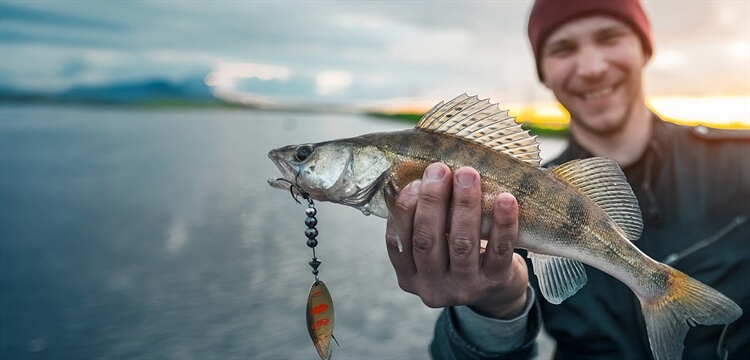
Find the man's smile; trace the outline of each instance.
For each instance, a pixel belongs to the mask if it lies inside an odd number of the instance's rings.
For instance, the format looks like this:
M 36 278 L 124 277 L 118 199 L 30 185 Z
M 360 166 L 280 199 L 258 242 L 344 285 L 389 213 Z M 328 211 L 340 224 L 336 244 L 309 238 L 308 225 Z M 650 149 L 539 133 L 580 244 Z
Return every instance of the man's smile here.
M 614 89 L 613 85 L 608 87 L 582 93 L 581 96 L 584 100 L 588 101 L 593 100 L 597 100 L 607 96 L 613 93 Z

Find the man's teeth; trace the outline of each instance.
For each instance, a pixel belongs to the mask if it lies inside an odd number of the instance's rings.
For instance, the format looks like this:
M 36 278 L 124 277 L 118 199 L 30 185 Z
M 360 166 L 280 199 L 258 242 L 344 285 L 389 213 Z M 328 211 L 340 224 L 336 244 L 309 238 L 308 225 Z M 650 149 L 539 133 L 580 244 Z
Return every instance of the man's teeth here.
M 603 97 L 612 93 L 613 89 L 612 87 L 608 87 L 608 88 L 603 89 L 593 92 L 591 92 L 583 94 L 584 99 L 587 100 L 592 100 L 597 99 Z

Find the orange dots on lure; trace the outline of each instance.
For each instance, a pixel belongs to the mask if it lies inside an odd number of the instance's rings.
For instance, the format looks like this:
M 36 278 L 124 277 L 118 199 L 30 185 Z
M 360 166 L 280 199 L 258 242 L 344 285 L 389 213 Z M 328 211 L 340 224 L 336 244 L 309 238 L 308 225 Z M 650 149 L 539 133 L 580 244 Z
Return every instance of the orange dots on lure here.
M 334 320 L 334 308 L 331 296 L 325 284 L 322 281 L 318 280 L 311 285 L 309 293 L 306 310 L 306 315 L 308 331 L 315 347 L 321 359 L 330 359 L 332 353 L 331 340 L 337 341 L 333 338 Z

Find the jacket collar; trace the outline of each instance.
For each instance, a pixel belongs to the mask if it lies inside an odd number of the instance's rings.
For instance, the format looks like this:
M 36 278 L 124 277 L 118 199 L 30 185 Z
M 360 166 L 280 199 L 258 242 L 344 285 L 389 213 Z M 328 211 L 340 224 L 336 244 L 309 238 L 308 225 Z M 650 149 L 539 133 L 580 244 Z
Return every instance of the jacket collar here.
M 634 163 L 641 163 L 643 159 L 650 151 L 654 151 L 660 153 L 665 150 L 665 146 L 669 143 L 670 133 L 669 125 L 657 115 L 651 112 L 652 118 L 652 129 L 651 139 L 646 149 L 639 159 Z M 551 164 L 556 165 L 575 159 L 589 158 L 594 156 L 591 152 L 576 141 L 569 131 L 567 138 L 568 142 L 568 146 L 559 158 L 552 161 Z

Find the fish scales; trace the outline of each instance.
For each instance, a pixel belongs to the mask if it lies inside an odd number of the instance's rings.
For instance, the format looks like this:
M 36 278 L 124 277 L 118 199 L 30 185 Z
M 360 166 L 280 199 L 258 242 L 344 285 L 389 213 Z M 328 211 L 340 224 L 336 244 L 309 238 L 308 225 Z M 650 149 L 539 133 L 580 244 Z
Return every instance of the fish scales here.
M 682 352 L 684 339 L 690 325 L 730 324 L 743 313 L 737 304 L 715 290 L 668 266 L 651 259 L 630 242 L 640 238 L 642 223 L 638 202 L 616 162 L 602 158 L 575 160 L 548 170 L 539 167 L 538 143 L 494 104 L 464 94 L 446 103 L 441 103 L 426 113 L 415 129 L 365 135 L 313 144 L 292 145 L 273 150 L 268 154 L 283 174 L 283 183 L 275 179 L 268 180 L 271 186 L 288 190 L 289 181 L 303 189 L 314 199 L 339 203 L 359 209 L 364 213 L 386 218 L 396 193 L 421 176 L 428 164 L 441 161 L 454 170 L 464 166 L 474 167 L 481 175 L 482 202 L 481 237 L 487 240 L 492 224 L 492 207 L 495 196 L 503 192 L 513 193 L 519 203 L 519 231 L 517 247 L 527 250 L 542 296 L 553 304 L 558 304 L 576 293 L 586 282 L 584 263 L 601 270 L 626 284 L 640 300 L 652 351 L 656 359 L 679 358 Z
M 488 236 L 491 223 L 492 203 L 496 194 L 513 191 L 519 202 L 537 194 L 531 190 L 527 193 L 514 191 L 524 179 L 532 179 L 539 176 L 537 169 L 528 166 L 511 157 L 498 157 L 495 151 L 479 144 L 451 136 L 426 132 L 418 129 L 412 129 L 391 133 L 372 134 L 352 139 L 361 144 L 369 144 L 384 149 L 391 154 L 394 163 L 393 176 L 395 188 L 401 189 L 411 182 L 421 178 L 425 168 L 430 164 L 436 162 L 443 162 L 453 169 L 468 166 L 475 168 L 483 176 L 481 181 L 483 196 L 482 206 L 483 220 L 482 232 L 484 237 Z

